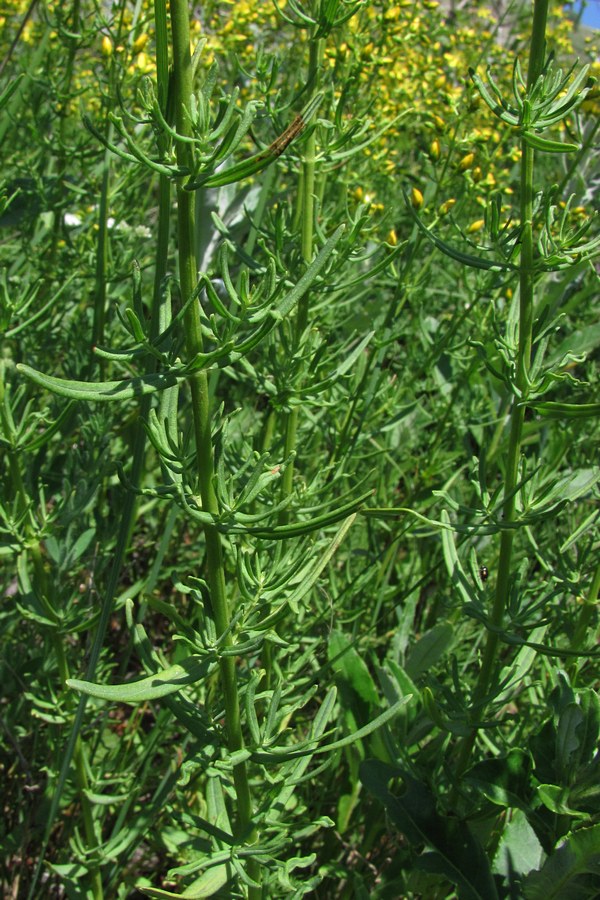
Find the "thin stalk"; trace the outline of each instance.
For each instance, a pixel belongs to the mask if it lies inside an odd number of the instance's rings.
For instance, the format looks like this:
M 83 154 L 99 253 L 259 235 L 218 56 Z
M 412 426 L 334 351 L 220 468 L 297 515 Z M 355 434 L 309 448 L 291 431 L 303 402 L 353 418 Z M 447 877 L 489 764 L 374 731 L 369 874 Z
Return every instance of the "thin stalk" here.
M 502 532 L 496 589 L 490 617 L 490 623 L 478 678 L 473 695 L 473 705 L 479 720 L 483 719 L 489 691 L 494 675 L 499 643 L 499 635 L 509 597 L 512 557 L 515 529 L 511 527 L 515 520 L 517 489 L 523 425 L 526 409 L 525 401 L 528 393 L 528 378 L 531 360 L 534 302 L 534 241 L 533 237 L 534 163 L 534 150 L 522 139 L 521 146 L 520 207 L 521 227 L 521 251 L 519 267 L 520 292 L 519 301 L 519 333 L 515 385 L 517 395 L 513 398 L 510 416 L 510 428 L 504 484 L 503 521 L 506 527 Z M 531 90 L 543 70 L 548 0 L 535 0 L 527 82 L 527 92 Z M 475 727 L 461 746 L 456 767 L 459 778 L 467 766 L 477 735 Z
M 107 278 L 109 239 L 108 228 L 109 206 L 109 192 L 111 173 L 111 152 L 107 148 L 104 153 L 102 169 L 102 178 L 98 210 L 98 229 L 96 254 L 94 304 L 92 334 L 92 348 L 97 345 L 103 343 L 106 317 Z M 113 97 L 116 93 L 117 75 L 117 60 L 113 54 L 110 65 L 109 74 L 109 93 Z M 116 35 L 116 43 L 120 42 L 124 26 L 125 4 L 121 4 L 120 18 Z M 107 117 L 105 123 L 105 136 L 107 144 L 113 141 L 114 127 Z M 98 359 L 96 362 L 102 374 L 106 362 L 102 359 Z
M 108 259 L 108 196 L 110 180 L 111 153 L 107 148 L 104 153 L 101 188 L 98 209 L 98 230 L 96 248 L 95 283 L 92 334 L 92 348 L 103 343 L 106 314 L 106 291 Z M 106 140 L 111 142 L 113 135 L 113 125 L 109 122 L 106 127 Z M 97 358 L 96 363 L 102 373 L 105 366 L 105 361 Z
M 314 239 L 314 195 L 315 187 L 316 131 L 313 129 L 306 142 L 303 163 L 299 185 L 299 199 L 298 206 L 301 217 L 301 252 L 303 261 L 308 264 L 312 260 Z M 307 82 L 311 86 L 309 100 L 313 98 L 318 91 L 325 47 L 324 39 L 314 37 L 310 39 Z M 296 450 L 299 408 L 293 407 L 286 416 L 283 458 L 287 459 Z M 299 302 L 294 329 L 294 344 L 297 351 L 309 320 L 310 292 L 306 292 Z M 294 466 L 292 460 L 284 471 L 281 487 L 281 498 L 288 498 L 293 491 Z M 280 515 L 280 522 L 287 523 L 290 514 L 284 509 Z
M 190 110 L 192 94 L 192 70 L 190 50 L 189 14 L 186 0 L 170 0 L 173 52 L 173 98 L 177 133 L 186 136 L 191 136 Z M 190 377 L 199 487 L 203 509 L 218 516 L 219 506 L 213 482 L 214 467 L 208 382 L 207 374 L 201 371 Z M 177 186 L 179 275 L 182 300 L 187 300 L 196 287 L 194 199 L 191 193 Z M 205 528 L 207 575 L 213 616 L 218 635 L 229 632 L 230 614 L 225 585 L 225 573 L 220 535 L 216 527 L 208 524 Z M 229 656 L 220 658 L 220 671 L 225 703 L 228 746 L 231 753 L 242 749 L 243 745 L 235 658 Z M 251 841 L 256 838 L 252 826 L 252 807 L 247 768 L 244 762 L 234 766 L 233 774 L 237 805 L 237 834 Z M 188 306 L 184 322 L 187 353 L 191 358 L 203 349 L 199 302 Z M 192 145 L 179 141 L 177 145 L 177 161 L 180 166 L 193 168 Z M 254 882 L 259 882 L 260 872 L 257 862 L 248 862 L 248 873 Z M 260 888 L 249 888 L 249 897 L 258 899 L 262 892 Z M 232 646 L 233 637 L 229 633 L 223 642 L 226 647 Z

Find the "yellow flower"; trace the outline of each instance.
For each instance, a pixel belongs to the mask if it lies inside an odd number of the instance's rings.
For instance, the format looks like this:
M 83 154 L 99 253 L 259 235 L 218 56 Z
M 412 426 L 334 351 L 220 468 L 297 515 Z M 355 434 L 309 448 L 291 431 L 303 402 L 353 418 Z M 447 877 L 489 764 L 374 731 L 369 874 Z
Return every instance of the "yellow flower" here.
M 393 246 L 396 246 L 398 242 L 398 238 L 395 230 L 392 228 L 388 233 L 387 238 L 386 236 L 386 241 Z
M 147 56 L 145 52 L 140 52 L 138 56 L 136 61 L 136 65 L 139 71 L 146 72 L 152 70 L 152 65 L 149 61 Z
M 438 214 L 441 216 L 445 216 L 453 207 L 456 203 L 456 199 L 449 199 L 441 204 L 438 210 Z
M 420 190 L 414 187 L 413 187 L 411 191 L 411 201 L 413 208 L 418 210 L 423 206 L 424 200 L 423 196 Z
M 149 37 L 147 33 L 142 33 L 137 37 L 132 46 L 132 52 L 134 55 L 140 53 L 145 47 L 148 41 Z
M 473 234 L 478 232 L 482 230 L 485 224 L 485 219 L 480 219 L 473 222 L 468 226 L 466 230 L 467 234 Z
M 429 149 L 429 155 L 431 159 L 435 161 L 439 160 L 441 153 L 441 147 L 439 141 L 436 139 L 431 142 Z
M 104 35 L 102 39 L 101 46 L 102 54 L 107 57 L 111 56 L 113 51 L 113 46 L 112 42 L 108 36 Z
M 464 172 L 471 168 L 473 164 L 475 157 L 474 153 L 469 153 L 460 160 L 457 166 L 457 170 L 460 172 Z

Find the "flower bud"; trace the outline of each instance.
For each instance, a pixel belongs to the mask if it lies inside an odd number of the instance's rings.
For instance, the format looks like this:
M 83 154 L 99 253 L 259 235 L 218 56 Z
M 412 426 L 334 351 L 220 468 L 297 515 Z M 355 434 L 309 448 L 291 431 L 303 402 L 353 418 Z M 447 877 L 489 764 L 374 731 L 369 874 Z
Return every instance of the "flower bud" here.
M 441 216 L 445 216 L 452 209 L 456 202 L 456 199 L 449 199 L 440 205 L 438 209 L 438 214 Z
M 482 230 L 485 224 L 485 219 L 480 219 L 473 222 L 468 226 L 466 230 L 467 234 L 473 234 L 478 232 Z
M 436 138 L 431 143 L 429 149 L 429 155 L 431 159 L 435 161 L 439 160 L 441 153 L 441 147 L 439 142 Z
M 414 209 L 418 210 L 423 206 L 424 200 L 423 196 L 420 190 L 413 187 L 411 191 L 411 202 Z
M 459 172 L 464 172 L 471 168 L 473 164 L 475 158 L 474 153 L 469 153 L 463 157 L 456 167 Z
M 141 52 L 145 47 L 148 41 L 148 37 L 149 37 L 147 33 L 142 33 L 137 37 L 132 46 L 132 52 L 134 55 Z

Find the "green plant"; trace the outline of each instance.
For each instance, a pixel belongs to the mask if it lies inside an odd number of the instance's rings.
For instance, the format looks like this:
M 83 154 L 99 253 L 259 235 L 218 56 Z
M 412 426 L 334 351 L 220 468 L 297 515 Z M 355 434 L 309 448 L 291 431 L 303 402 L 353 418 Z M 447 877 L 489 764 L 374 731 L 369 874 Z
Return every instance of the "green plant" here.
M 1 889 L 17 897 L 67 896 L 398 897 L 593 895 L 597 817 L 597 488 L 593 438 L 597 435 L 597 278 L 592 262 L 596 225 L 585 217 L 594 200 L 594 88 L 584 70 L 560 74 L 542 47 L 545 9 L 538 3 L 527 78 L 497 37 L 520 53 L 529 19 L 520 4 L 511 26 L 425 2 L 405 5 L 347 2 L 202 4 L 192 17 L 183 3 L 61 7 L 40 1 L 9 20 L 2 130 L 21 145 L 3 171 L 0 242 L 2 341 L 0 395 L 3 732 L 0 741 L 6 816 L 0 833 Z M 566 26 L 561 18 L 544 33 L 564 53 Z M 467 72 L 491 62 L 494 80 Z

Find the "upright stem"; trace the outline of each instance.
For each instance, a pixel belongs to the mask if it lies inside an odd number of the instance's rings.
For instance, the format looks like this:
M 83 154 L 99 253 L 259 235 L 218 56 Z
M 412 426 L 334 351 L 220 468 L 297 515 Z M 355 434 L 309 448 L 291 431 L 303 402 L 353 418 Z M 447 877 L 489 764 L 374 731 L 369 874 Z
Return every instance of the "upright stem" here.
M 515 516 L 523 424 L 525 416 L 532 343 L 534 300 L 533 180 L 534 166 L 534 150 L 522 138 L 521 147 L 520 208 L 521 228 L 521 251 L 519 267 L 520 290 L 519 301 L 519 332 L 515 386 L 516 390 L 512 402 L 509 439 L 504 486 L 504 498 L 502 516 L 504 527 L 501 538 L 496 589 L 490 617 L 490 623 L 478 678 L 473 695 L 473 705 L 479 720 L 484 716 L 488 693 L 493 679 L 499 643 L 499 635 L 508 601 L 515 529 Z M 548 0 L 535 0 L 534 14 L 528 70 L 527 89 L 528 94 L 543 70 Z M 457 772 L 459 777 L 466 767 L 477 736 L 476 727 L 461 746 L 457 762 Z
M 191 136 L 190 110 L 192 93 L 192 73 L 187 0 L 170 0 L 173 52 L 173 94 L 176 130 L 180 135 Z M 208 383 L 206 373 L 201 371 L 190 377 L 199 486 L 203 509 L 218 516 L 219 506 L 213 482 L 214 468 Z M 186 302 L 197 285 L 194 233 L 194 196 L 179 185 L 177 191 L 178 211 L 179 271 L 182 300 Z M 207 564 L 207 577 L 213 614 L 218 636 L 229 631 L 230 615 L 226 592 L 224 567 L 220 535 L 215 526 L 205 525 Z M 225 702 L 228 749 L 233 752 L 243 749 L 243 744 L 235 657 L 228 656 L 220 658 L 220 670 Z M 234 767 L 233 773 L 237 804 L 237 835 L 253 841 L 251 796 L 246 765 L 242 762 Z M 203 348 L 199 302 L 187 307 L 184 323 L 187 354 L 192 358 Z M 193 168 L 193 152 L 190 144 L 179 141 L 177 145 L 177 161 L 180 166 Z M 258 882 L 260 874 L 257 864 L 249 862 L 248 871 L 252 879 Z M 248 896 L 258 898 L 261 894 L 260 889 L 250 888 Z M 232 638 L 229 633 L 224 640 L 224 647 L 232 646 Z
M 299 206 L 301 218 L 301 251 L 304 262 L 308 263 L 312 260 L 314 237 L 314 202 L 315 180 L 316 134 L 314 130 L 306 141 L 303 164 L 299 187 Z M 318 92 L 325 45 L 324 39 L 313 37 L 310 42 L 307 80 L 310 87 L 309 100 Z M 289 457 L 297 447 L 298 407 L 293 407 L 288 413 L 285 426 L 284 459 Z M 306 293 L 299 301 L 294 333 L 294 344 L 297 351 L 309 320 L 310 292 Z M 291 461 L 284 471 L 281 488 L 282 497 L 290 497 L 293 487 L 294 466 Z M 286 522 L 289 516 L 286 509 L 280 515 L 281 522 Z
M 92 349 L 97 345 L 103 343 L 106 319 L 107 277 L 109 250 L 109 233 L 108 229 L 109 207 L 109 194 L 111 175 L 111 151 L 106 147 L 103 158 L 101 187 L 98 208 L 98 228 L 96 254 L 94 304 L 92 335 Z M 109 67 L 109 95 L 114 97 L 116 92 L 117 78 L 117 62 L 113 53 Z M 125 7 L 122 3 L 118 26 L 115 38 L 118 46 L 123 32 Z M 113 140 L 114 127 L 106 114 L 104 131 L 107 144 Z M 92 365 L 99 368 L 101 375 L 106 364 L 102 358 L 92 359 Z

